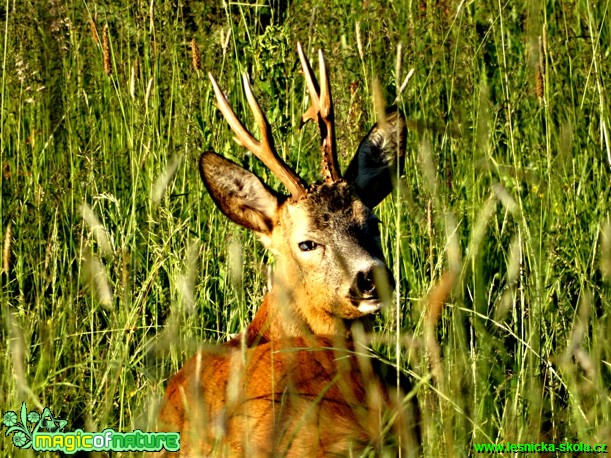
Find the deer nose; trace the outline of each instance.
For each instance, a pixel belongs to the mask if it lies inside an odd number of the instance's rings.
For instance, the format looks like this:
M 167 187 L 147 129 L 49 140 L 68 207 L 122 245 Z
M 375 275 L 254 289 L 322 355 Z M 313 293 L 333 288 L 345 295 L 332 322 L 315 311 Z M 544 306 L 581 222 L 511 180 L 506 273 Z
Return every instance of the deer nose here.
M 358 272 L 351 288 L 351 292 L 353 296 L 364 298 L 379 298 L 381 290 L 387 289 L 389 292 L 393 290 L 395 285 L 394 280 L 388 268 L 384 265 L 377 265 L 377 264 Z
M 373 269 L 371 269 L 365 272 L 362 271 L 357 273 L 357 276 L 355 280 L 355 289 L 359 296 L 373 296 L 376 292 L 376 286 L 374 278 Z

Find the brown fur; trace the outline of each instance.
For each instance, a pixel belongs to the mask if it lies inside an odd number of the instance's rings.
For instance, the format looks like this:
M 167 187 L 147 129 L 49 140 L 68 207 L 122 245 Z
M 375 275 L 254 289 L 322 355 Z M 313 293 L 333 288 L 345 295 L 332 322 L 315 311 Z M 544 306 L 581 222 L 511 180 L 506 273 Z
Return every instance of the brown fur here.
M 369 447 L 377 451 L 384 445 L 384 419 L 395 416 L 395 429 L 401 437 L 403 449 L 414 452 L 420 439 L 417 427 L 417 408 L 413 405 L 406 409 L 397 404 L 397 391 L 388 389 L 378 374 L 379 369 L 369 367 L 371 359 L 356 357 L 352 343 L 336 337 L 310 336 L 262 344 L 242 352 L 228 346 L 200 352 L 190 359 L 170 381 L 161 413 L 163 431 L 181 431 L 181 456 L 277 456 L 298 457 L 321 456 L 345 456 L 350 451 L 357 455 Z

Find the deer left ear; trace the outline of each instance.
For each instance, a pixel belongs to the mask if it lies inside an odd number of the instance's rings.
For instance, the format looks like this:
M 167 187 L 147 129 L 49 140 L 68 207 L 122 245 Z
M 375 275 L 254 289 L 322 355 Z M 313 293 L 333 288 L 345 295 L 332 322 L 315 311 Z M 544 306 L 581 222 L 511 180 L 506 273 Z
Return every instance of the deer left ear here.
M 403 172 L 405 150 L 406 126 L 404 115 L 395 107 L 391 107 L 386 110 L 385 119 L 379 120 L 361 142 L 344 176 L 347 181 L 353 184 L 360 199 L 371 209 L 378 205 L 392 190 L 397 159 L 401 168 L 400 173 Z
M 232 221 L 263 236 L 270 235 L 274 226 L 279 204 L 278 195 L 259 180 L 257 176 L 231 161 L 224 158 L 213 152 L 207 152 L 202 154 L 200 158 L 199 167 L 202 179 L 213 200 L 219 209 Z

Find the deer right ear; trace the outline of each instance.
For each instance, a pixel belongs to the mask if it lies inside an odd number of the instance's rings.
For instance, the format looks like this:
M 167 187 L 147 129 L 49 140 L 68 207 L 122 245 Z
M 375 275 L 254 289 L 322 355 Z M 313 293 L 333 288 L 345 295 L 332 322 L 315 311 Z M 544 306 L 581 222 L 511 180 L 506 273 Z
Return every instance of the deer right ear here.
M 274 225 L 279 204 L 278 195 L 264 184 L 257 176 L 231 161 L 224 158 L 213 152 L 205 152 L 200 156 L 199 166 L 201 177 L 207 189 L 216 205 L 230 220 L 261 235 L 270 235 Z
M 399 159 L 400 172 L 401 174 L 404 163 L 403 157 L 405 153 L 406 131 L 406 123 L 403 114 L 395 107 L 391 107 L 386 110 L 384 119 L 379 120 L 361 142 L 356 153 L 344 175 L 344 179 L 353 184 L 357 193 L 363 202 L 372 209 L 376 206 L 392 191 L 396 160 Z

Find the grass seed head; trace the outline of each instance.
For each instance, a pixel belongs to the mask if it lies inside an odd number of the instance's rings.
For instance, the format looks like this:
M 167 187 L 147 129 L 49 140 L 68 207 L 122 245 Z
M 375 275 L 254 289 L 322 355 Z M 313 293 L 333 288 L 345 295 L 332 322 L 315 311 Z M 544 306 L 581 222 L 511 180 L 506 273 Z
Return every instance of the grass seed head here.
M 110 52 L 110 47 L 108 33 L 108 27 L 106 24 L 103 29 L 102 43 L 104 68 L 106 74 L 109 75 L 112 73 L 112 66 Z
M 536 94 L 540 103 L 543 101 L 544 95 L 544 81 L 542 67 L 538 65 L 536 72 Z
M 191 45 L 192 65 L 194 70 L 197 71 L 201 70 L 201 56 L 199 48 L 199 47 L 194 37 L 191 41 Z
M 95 42 L 93 43 L 99 44 L 100 42 L 99 35 L 97 31 L 97 27 L 94 20 L 92 19 L 91 18 L 89 23 L 90 25 L 90 29 L 93 41 Z
M 3 272 L 8 275 L 10 263 L 10 251 L 12 232 L 12 227 L 9 221 L 5 234 L 3 250 Z

